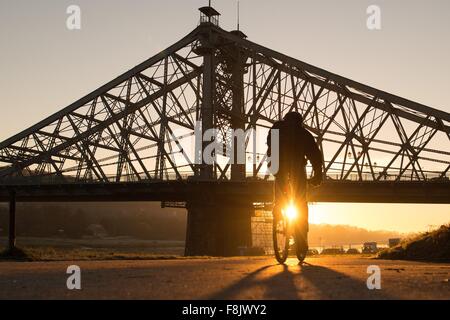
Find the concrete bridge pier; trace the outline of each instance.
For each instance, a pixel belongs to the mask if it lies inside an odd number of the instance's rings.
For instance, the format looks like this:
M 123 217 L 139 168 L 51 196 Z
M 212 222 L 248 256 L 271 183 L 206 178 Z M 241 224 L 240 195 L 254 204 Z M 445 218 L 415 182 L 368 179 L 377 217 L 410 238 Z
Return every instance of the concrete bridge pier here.
M 185 256 L 233 256 L 240 255 L 239 247 L 251 247 L 252 243 L 251 224 L 251 220 L 254 210 L 252 203 L 248 204 L 218 203 L 211 204 L 190 202 L 187 206 L 188 215 Z
M 10 193 L 9 206 L 9 218 L 8 239 L 8 248 L 9 252 L 13 252 L 15 250 L 16 246 L 16 195 L 15 191 L 11 191 Z

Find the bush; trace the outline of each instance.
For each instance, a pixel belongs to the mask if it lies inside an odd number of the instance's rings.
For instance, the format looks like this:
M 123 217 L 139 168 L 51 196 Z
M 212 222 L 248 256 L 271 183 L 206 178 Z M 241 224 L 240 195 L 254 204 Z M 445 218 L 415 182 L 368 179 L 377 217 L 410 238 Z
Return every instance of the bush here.
M 450 262 L 450 225 L 444 225 L 432 232 L 426 232 L 410 239 L 406 239 L 396 246 L 382 251 L 378 254 L 378 258 L 385 259 L 408 260 L 417 260 L 441 262 Z

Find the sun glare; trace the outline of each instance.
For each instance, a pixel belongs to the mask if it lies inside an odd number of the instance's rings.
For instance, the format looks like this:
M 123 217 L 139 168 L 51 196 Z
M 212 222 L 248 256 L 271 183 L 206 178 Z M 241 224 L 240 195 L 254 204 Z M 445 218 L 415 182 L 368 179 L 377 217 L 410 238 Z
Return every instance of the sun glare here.
M 298 214 L 297 209 L 293 203 L 291 203 L 285 208 L 285 212 L 284 210 L 286 217 L 290 220 L 294 220 L 296 219 Z

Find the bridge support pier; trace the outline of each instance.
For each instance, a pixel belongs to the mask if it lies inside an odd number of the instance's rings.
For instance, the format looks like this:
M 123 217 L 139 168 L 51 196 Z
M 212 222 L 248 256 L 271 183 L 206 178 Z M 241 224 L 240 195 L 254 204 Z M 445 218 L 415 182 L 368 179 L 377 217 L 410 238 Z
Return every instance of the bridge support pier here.
M 9 224 L 8 235 L 9 239 L 8 244 L 8 249 L 11 253 L 15 250 L 16 246 L 16 196 L 14 191 L 12 191 L 10 196 L 9 207 Z
M 233 256 L 240 255 L 240 247 L 251 247 L 252 243 L 251 224 L 251 217 L 254 211 L 252 203 L 247 205 L 227 203 L 210 204 L 202 203 L 188 203 L 188 220 L 187 227 L 185 256 Z

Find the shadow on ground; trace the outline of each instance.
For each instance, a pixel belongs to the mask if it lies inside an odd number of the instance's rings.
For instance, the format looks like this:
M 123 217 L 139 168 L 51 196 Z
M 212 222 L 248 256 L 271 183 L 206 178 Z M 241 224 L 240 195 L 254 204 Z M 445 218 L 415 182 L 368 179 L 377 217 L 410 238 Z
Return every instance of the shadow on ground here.
M 247 275 L 239 281 L 208 297 L 210 299 L 247 299 L 251 294 L 252 290 L 263 290 L 263 299 L 295 300 L 304 299 L 395 299 L 384 292 L 377 290 L 368 290 L 366 282 L 325 267 L 305 263 L 301 266 L 295 265 L 281 265 L 277 264 L 265 266 Z

